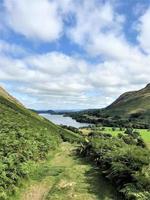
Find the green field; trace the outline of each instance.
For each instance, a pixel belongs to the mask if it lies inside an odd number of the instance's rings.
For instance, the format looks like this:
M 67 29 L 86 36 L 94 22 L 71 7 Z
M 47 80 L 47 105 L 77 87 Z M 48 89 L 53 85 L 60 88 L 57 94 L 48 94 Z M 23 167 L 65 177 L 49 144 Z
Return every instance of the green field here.
M 124 133 L 124 130 L 126 129 L 120 130 L 120 128 L 115 128 L 115 130 L 112 129 L 112 127 L 94 127 L 92 128 L 84 128 L 80 129 L 84 135 L 88 135 L 91 131 L 98 133 L 98 132 L 101 133 L 99 132 L 105 133 L 109 133 L 113 135 L 113 136 L 117 136 L 120 133 Z M 134 130 L 139 132 L 142 138 L 148 147 L 150 148 L 150 130 L 146 129 L 134 129 Z M 104 128 L 104 130 L 101 129 Z

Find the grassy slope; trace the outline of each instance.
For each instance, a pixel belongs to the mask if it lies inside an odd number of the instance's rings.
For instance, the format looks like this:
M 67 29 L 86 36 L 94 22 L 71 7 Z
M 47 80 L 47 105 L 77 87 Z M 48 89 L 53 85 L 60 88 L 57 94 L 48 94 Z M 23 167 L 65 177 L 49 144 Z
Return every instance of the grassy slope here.
M 32 179 L 25 191 L 23 191 L 20 197 L 21 200 L 42 200 L 40 199 L 55 200 L 57 199 L 62 200 L 68 200 L 66 199 L 74 200 L 113 200 L 117 199 L 115 189 L 102 178 L 97 169 L 94 169 L 90 164 L 85 161 L 81 160 L 73 154 L 75 146 L 65 142 L 61 144 L 60 149 L 59 148 L 53 157 L 53 159 L 50 154 L 50 159 L 43 164 L 38 166 L 33 174 Z M 14 200 L 19 199 L 18 197 Z
M 15 104 L 20 105 L 22 107 L 23 106 L 24 108 L 23 104 L 20 103 L 17 99 L 12 96 L 5 90 L 1 87 L 0 88 L 0 96 L 4 98 L 9 101 L 10 101 Z
M 54 124 L 53 123 L 34 112 L 25 108 L 20 102 L 11 96 L 5 91 L 0 88 L 0 115 L 1 127 L 2 129 L 4 125 L 7 128 L 9 128 L 10 126 L 11 130 L 12 130 L 18 127 L 23 128 L 24 128 L 25 126 L 26 130 L 35 129 L 36 131 L 41 130 L 42 130 L 47 133 L 48 131 L 53 132 L 56 136 L 60 136 L 60 135 L 70 141 L 79 140 L 78 138 L 79 136 L 71 131 L 65 130 Z M 3 124 L 4 120 L 6 122 Z M 82 139 L 81 136 L 80 139 Z
M 92 166 L 85 164 L 80 163 L 80 161 L 75 159 L 69 155 L 69 152 L 72 147 L 68 144 L 62 147 L 59 151 L 54 159 L 52 159 L 56 147 L 58 148 L 59 140 L 59 135 L 62 135 L 64 139 L 71 141 L 71 142 L 75 140 L 78 141 L 83 139 L 70 131 L 64 130 L 32 112 L 26 109 L 20 105 L 11 102 L 0 96 L 0 122 L 1 120 L 0 128 L 5 131 L 5 135 L 9 136 L 13 131 L 22 131 L 30 135 L 31 138 L 33 138 L 32 143 L 37 134 L 38 133 L 44 135 L 50 134 L 53 142 L 51 144 L 52 149 L 50 149 L 50 153 L 52 153 L 47 161 L 42 161 L 41 164 L 31 161 L 30 160 L 26 166 L 28 168 L 29 172 L 28 176 L 31 177 L 26 182 L 22 181 L 23 187 L 26 188 L 30 184 L 32 185 L 30 189 L 27 189 L 27 192 L 23 192 L 21 199 L 25 200 L 30 199 L 35 199 L 37 200 L 43 198 L 43 194 L 47 196 L 47 199 L 56 199 L 57 194 L 59 199 L 64 199 L 71 195 L 75 195 L 73 199 L 90 199 L 105 199 L 105 197 L 108 199 L 114 199 L 114 193 L 112 188 L 108 185 L 102 180 L 100 181 L 100 186 L 97 186 L 99 182 L 96 171 L 92 171 Z M 59 184 L 64 184 L 64 181 L 71 182 L 77 182 L 76 186 L 74 186 L 67 188 L 67 194 L 66 192 L 66 188 L 61 187 L 61 190 L 58 190 Z M 25 189 L 19 189 L 19 193 L 14 196 L 8 198 L 13 200 L 19 199 L 20 191 Z M 89 191 L 92 184 L 96 185 L 93 193 Z M 87 181 L 88 176 L 84 175 L 86 172 L 93 173 L 89 175 L 89 184 Z M 99 190 L 102 196 L 98 198 Z
M 71 141 L 76 140 L 77 136 L 55 125 L 42 117 L 31 111 L 27 109 L 20 103 L 6 92 L 0 88 L 0 156 L 0 177 L 1 181 L 0 186 L 0 199 L 7 199 L 11 194 L 15 192 L 22 182 L 22 178 L 27 177 L 30 171 L 33 166 L 33 163 L 46 158 L 48 152 L 51 151 L 53 152 L 58 146 L 61 141 L 61 137 L 68 139 Z
M 134 113 L 143 113 L 143 116 L 145 116 L 147 120 L 150 113 L 150 87 L 149 83 L 146 87 L 138 91 L 128 92 L 121 95 L 118 99 L 105 109 L 104 110 L 105 113 L 113 115 L 120 115 L 127 116 Z
M 150 122 L 150 85 L 149 83 L 146 87 L 138 91 L 128 92 L 127 92 L 123 94 L 115 101 L 109 106 L 103 109 L 96 109 L 86 110 L 69 114 L 70 116 L 79 121 L 84 122 L 95 123 L 105 121 L 110 125 L 112 121 L 112 119 L 116 123 L 119 118 L 123 119 L 127 119 L 132 118 L 132 122 L 136 124 L 139 122 L 143 123 L 148 125 Z
M 30 111 L 21 105 L 8 100 L 1 96 L 0 97 L 0 118 L 1 122 L 0 127 L 1 125 L 1 129 L 6 128 L 10 130 L 11 131 L 20 129 L 24 129 L 27 131 L 34 129 L 34 130 L 38 131 L 39 127 L 47 132 L 47 130 L 51 130 L 51 132 L 55 132 L 58 133 L 58 129 L 57 126 L 56 126 L 42 117 L 31 111 Z

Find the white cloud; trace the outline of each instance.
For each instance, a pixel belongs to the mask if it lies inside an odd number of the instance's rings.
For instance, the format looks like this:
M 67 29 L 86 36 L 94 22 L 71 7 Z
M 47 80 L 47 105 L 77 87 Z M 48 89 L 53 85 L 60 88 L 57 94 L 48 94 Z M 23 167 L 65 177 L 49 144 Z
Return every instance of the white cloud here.
M 36 106 L 42 105 L 46 107 L 50 105 L 55 108 L 57 102 L 61 108 L 61 106 L 66 107 L 74 105 L 78 108 L 98 107 L 104 106 L 108 104 L 120 94 L 132 88 L 133 89 L 144 86 L 149 79 L 150 69 L 146 67 L 150 64 L 150 59 L 146 57 L 142 57 L 137 60 L 137 63 L 129 60 L 124 63 L 124 60 L 118 61 L 109 61 L 102 63 L 95 64 L 95 66 L 80 58 L 63 54 L 58 52 L 51 52 L 41 55 L 35 54 L 19 59 L 11 58 L 4 55 L 0 57 L 0 81 L 10 81 L 13 86 L 16 82 L 15 88 L 16 92 L 27 95 L 32 102 L 26 102 L 27 106 L 35 105 L 32 100 L 33 98 L 37 99 Z
M 76 23 L 72 28 L 68 30 L 68 34 L 72 40 L 83 47 L 84 49 L 89 51 L 94 55 L 101 54 L 99 53 L 106 54 L 110 54 L 110 50 L 113 53 L 112 48 L 117 47 L 116 51 L 119 48 L 123 48 L 120 43 L 122 42 L 123 38 L 121 34 L 122 26 L 125 20 L 125 17 L 116 13 L 112 5 L 108 1 L 105 3 L 100 3 L 95 0 L 93 1 L 84 1 L 77 6 L 75 11 L 75 15 Z
M 48 41 L 50 42 L 55 40 L 59 38 L 62 33 L 63 29 L 63 24 L 62 19 L 59 13 L 58 7 L 55 1 L 43 0 L 16 0 L 8 1 L 10 0 L 5 0 L 4 3 L 6 13 L 5 14 L 6 22 L 10 27 L 14 31 L 23 35 L 30 39 L 36 40 L 38 39 L 42 41 Z
M 69 72 L 69 71 L 72 72 L 79 70 L 81 72 L 87 71 L 86 70 L 86 65 L 84 61 L 80 60 L 79 62 L 80 62 L 78 66 L 77 61 L 77 59 L 74 59 L 71 57 L 59 52 L 50 52 L 52 53 L 48 53 L 41 55 L 43 54 L 38 55 L 34 55 L 29 57 L 25 60 L 28 65 L 32 67 L 31 68 L 40 70 L 46 73 L 50 73 L 51 75 L 55 74 L 60 75 Z
M 20 59 L 11 58 L 3 54 L 0 58 L 0 80 L 9 80 L 22 81 L 23 84 L 31 84 L 31 91 L 49 94 L 52 93 L 61 93 L 61 96 L 63 93 L 68 94 L 76 94 L 84 91 L 90 88 L 84 77 L 87 73 L 87 69 L 88 65 L 85 61 L 79 58 L 68 56 L 62 53 L 54 52 L 41 55 L 37 54 L 33 54 L 32 56 L 26 56 Z
M 137 89 L 149 82 L 150 67 L 150 55 L 145 54 L 141 51 L 141 47 L 145 52 L 149 53 L 150 49 L 149 34 L 149 23 L 148 19 L 150 10 L 149 8 L 138 21 L 139 32 L 138 36 L 139 44 L 131 44 L 127 39 L 124 32 L 125 17 L 117 13 L 111 1 L 102 2 L 94 0 L 85 0 L 81 1 L 63 0 L 52 1 L 44 0 L 33 0 L 32 2 L 28 0 L 13 0 L 11 1 L 5 0 L 5 5 L 7 18 L 6 19 L 12 29 L 28 38 L 43 41 L 51 42 L 59 38 L 63 32 L 70 38 L 71 42 L 78 44 L 81 48 L 85 50 L 87 60 L 82 58 L 82 53 L 80 56 L 68 55 L 62 52 L 53 51 L 40 54 L 35 53 L 25 54 L 20 58 L 15 58 L 12 56 L 13 52 L 20 52 L 21 50 L 19 46 L 5 42 L 0 39 L 0 81 L 9 81 L 13 86 L 15 83 L 15 91 L 23 94 L 25 99 L 29 99 L 28 106 L 39 106 L 45 105 L 45 108 L 52 107 L 62 108 L 75 107 L 79 108 L 98 107 L 105 106 L 123 92 L 133 89 Z M 76 20 L 71 24 L 64 27 L 64 21 L 69 20 L 69 16 Z M 90 58 L 94 59 L 100 58 L 100 62 L 89 62 Z M 78 50 L 75 55 L 78 55 Z
M 140 44 L 142 48 L 146 53 L 150 54 L 150 6 L 146 11 L 140 18 L 139 20 L 137 30 L 138 28 L 139 33 L 138 38 L 137 36 L 139 43 L 140 41 Z

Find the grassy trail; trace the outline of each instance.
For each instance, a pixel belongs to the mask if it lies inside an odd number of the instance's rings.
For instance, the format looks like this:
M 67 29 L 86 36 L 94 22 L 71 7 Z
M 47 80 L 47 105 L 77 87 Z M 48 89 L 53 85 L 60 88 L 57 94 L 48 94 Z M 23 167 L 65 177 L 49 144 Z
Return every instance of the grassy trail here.
M 25 190 L 21 196 L 20 200 L 79 200 L 118 200 L 117 195 L 114 188 L 107 183 L 98 173 L 96 169 L 88 163 L 76 157 L 74 153 L 74 149 L 75 147 L 68 143 L 62 143 L 59 151 L 55 155 L 53 159 L 51 159 L 41 167 L 41 170 L 37 169 L 40 173 L 38 178 L 36 177 L 37 181 Z

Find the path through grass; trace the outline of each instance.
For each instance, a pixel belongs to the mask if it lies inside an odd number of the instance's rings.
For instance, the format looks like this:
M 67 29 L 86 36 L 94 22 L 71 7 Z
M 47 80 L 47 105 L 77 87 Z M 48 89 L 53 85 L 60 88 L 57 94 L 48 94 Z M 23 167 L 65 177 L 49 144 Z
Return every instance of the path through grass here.
M 60 150 L 56 154 L 53 159 L 51 159 L 46 163 L 42 165 L 40 170 L 38 169 L 36 170 L 40 172 L 39 175 L 35 172 L 35 176 L 36 182 L 24 191 L 20 199 L 23 200 L 64 200 L 115 200 L 120 199 L 114 189 L 98 172 L 99 170 L 95 168 L 90 164 L 84 160 L 84 161 L 76 156 L 74 152 L 75 147 L 71 144 L 67 143 L 62 143 Z

